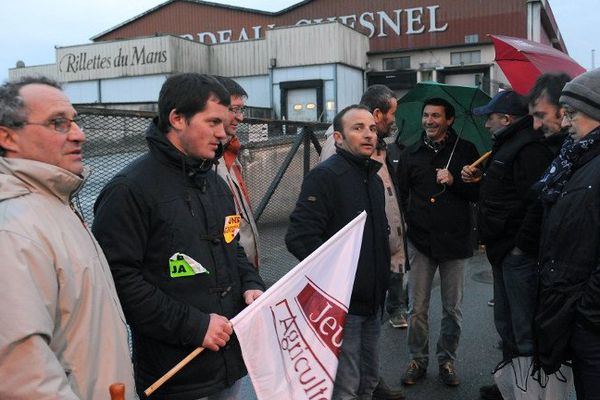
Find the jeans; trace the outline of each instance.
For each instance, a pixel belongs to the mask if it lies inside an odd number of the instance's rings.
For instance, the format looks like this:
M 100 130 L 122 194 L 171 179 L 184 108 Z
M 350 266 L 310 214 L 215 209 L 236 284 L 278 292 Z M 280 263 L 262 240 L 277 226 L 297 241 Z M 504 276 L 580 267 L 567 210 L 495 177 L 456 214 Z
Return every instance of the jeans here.
M 405 288 L 404 282 L 404 278 L 405 274 L 401 272 L 402 273 L 390 273 L 390 281 L 387 295 L 386 304 L 386 310 L 389 315 L 393 315 L 397 312 L 406 312 L 407 308 L 407 294 Z
M 357 399 L 364 400 L 372 398 L 372 394 L 379 381 L 379 341 L 381 326 L 379 311 L 372 316 L 347 315 L 345 324 L 343 340 L 339 357 L 339 362 L 333 390 L 332 400 L 342 400 Z
M 492 266 L 494 286 L 494 322 L 503 344 L 503 360 L 509 360 L 518 356 L 533 356 L 533 321 L 536 301 L 537 287 L 536 259 L 528 255 L 514 255 L 509 253 L 502 260 L 500 266 Z
M 429 333 L 428 314 L 432 285 L 435 273 L 439 269 L 440 277 L 442 308 L 443 308 L 440 335 L 437 344 L 436 354 L 440 365 L 447 361 L 455 360 L 460 337 L 462 322 L 462 314 L 461 307 L 463 296 L 465 259 L 461 259 L 439 262 L 421 253 L 409 242 L 408 247 L 409 258 L 411 267 L 408 283 L 409 297 L 408 345 L 411 358 L 421 366 L 426 368 L 428 364 L 429 352 Z
M 240 397 L 241 385 L 243 377 L 237 381 L 233 385 L 219 392 L 197 400 L 239 400 Z
M 584 327 L 577 322 L 574 327 L 570 345 L 573 352 L 573 373 L 577 399 L 580 400 L 600 400 L 600 336 Z

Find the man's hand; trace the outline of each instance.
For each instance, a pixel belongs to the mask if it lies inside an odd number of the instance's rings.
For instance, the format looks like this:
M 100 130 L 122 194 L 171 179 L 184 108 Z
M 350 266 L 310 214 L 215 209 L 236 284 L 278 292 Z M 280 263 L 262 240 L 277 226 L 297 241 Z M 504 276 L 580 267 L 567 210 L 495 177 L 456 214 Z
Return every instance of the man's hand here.
M 256 290 L 248 290 L 244 292 L 243 296 L 246 304 L 249 305 L 256 299 L 261 295 L 263 294 L 263 291 L 254 289 Z
M 448 169 L 436 169 L 437 174 L 436 179 L 437 183 L 439 184 L 443 184 L 449 186 L 453 185 L 454 179 L 452 175 Z
M 461 171 L 461 179 L 466 183 L 475 183 L 480 181 L 482 176 L 482 170 L 478 168 L 474 168 L 469 166 L 470 165 L 465 165 Z
M 213 351 L 218 351 L 222 347 L 224 347 L 229 340 L 233 330 L 232 325 L 229 320 L 225 317 L 211 312 L 209 325 L 202 344 L 203 347 Z

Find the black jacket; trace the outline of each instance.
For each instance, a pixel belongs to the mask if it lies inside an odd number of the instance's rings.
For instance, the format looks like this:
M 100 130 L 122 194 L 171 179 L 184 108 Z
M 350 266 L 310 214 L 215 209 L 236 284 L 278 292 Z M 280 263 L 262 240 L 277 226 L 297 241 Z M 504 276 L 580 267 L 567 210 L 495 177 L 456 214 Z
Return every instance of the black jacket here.
M 459 138 L 449 168 L 454 180 L 453 184 L 445 189 L 436 182 L 436 170 L 445 168 L 457 138 L 456 134 L 451 131 L 443 147 L 437 152 L 425 145 L 423 139 L 408 147 L 402 152 L 398 174 L 398 179 L 408 226 L 407 235 L 412 244 L 422 253 L 440 262 L 470 257 L 473 253 L 471 238 L 471 214 L 469 202 L 477 200 L 479 185 L 464 183 L 459 176 L 464 165 L 471 164 L 479 157 L 474 144 Z M 431 202 L 432 196 L 437 194 L 435 200 Z
M 202 343 L 209 324 L 210 312 L 231 318 L 244 308 L 243 291 L 250 289 L 264 289 L 264 285 L 236 240 L 226 244 L 223 233 L 225 217 L 236 214 L 232 198 L 225 184 L 216 174 L 212 161 L 201 162 L 188 158 L 178 151 L 152 123 L 146 134 L 150 151 L 137 159 L 117 174 L 104 188 L 96 201 L 93 231 L 106 254 L 125 313 L 132 330 L 134 367 L 137 390 L 141 397 L 144 390 Z M 238 341 L 233 336 L 227 346 L 217 352 L 206 350 L 161 387 L 152 397 L 158 399 L 197 399 L 222 390 L 246 374 Z M 199 263 L 210 272 L 173 278 L 169 259 L 177 252 L 185 254 Z
M 299 198 L 295 208 L 290 217 L 290 223 L 285 239 L 288 250 L 300 260 L 304 259 L 364 210 L 367 214 L 359 260 L 349 310 L 350 315 L 372 315 L 382 306 L 389 282 L 390 256 L 383 184 L 377 173 L 380 164 L 372 159 L 358 158 L 343 150 L 338 148 L 335 154 L 311 170 L 304 180 Z
M 532 117 L 526 116 L 496 133 L 491 157 L 487 164 L 480 190 L 479 219 L 479 232 L 481 241 L 485 244 L 488 257 L 492 265 L 499 265 L 506 254 L 515 246 L 533 257 L 537 257 L 543 208 L 531 186 L 538 180 L 551 162 L 553 155 L 546 145 L 542 143 L 543 135 L 538 131 L 533 130 Z
M 563 362 L 571 359 L 568 348 L 574 324 L 578 323 L 600 335 L 600 143 L 595 143 L 579 160 L 573 167 L 574 173 L 568 181 L 557 201 L 546 207 L 541 241 L 539 266 L 540 284 L 535 322 L 536 354 L 541 367 L 549 374 L 557 370 Z

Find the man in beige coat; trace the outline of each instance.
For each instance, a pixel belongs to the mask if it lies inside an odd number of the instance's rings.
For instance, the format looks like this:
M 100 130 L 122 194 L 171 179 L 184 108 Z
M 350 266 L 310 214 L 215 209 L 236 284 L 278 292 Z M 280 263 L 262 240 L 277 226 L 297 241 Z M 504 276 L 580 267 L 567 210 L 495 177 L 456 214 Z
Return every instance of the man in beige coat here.
M 125 382 L 128 400 L 136 398 L 127 339 L 126 324 L 106 260 L 98 244 L 71 203 L 72 197 L 82 185 L 85 174 L 82 159 L 82 146 L 85 136 L 75 121 L 77 113 L 57 83 L 44 78 L 25 78 L 0 86 L 0 247 L 2 277 L 0 285 L 0 399 L 107 400 L 110 383 Z
M 217 172 L 226 182 L 232 193 L 237 213 L 241 216 L 240 231 L 240 243 L 244 249 L 248 259 L 257 270 L 259 266 L 259 240 L 258 231 L 252 209 L 249 193 L 242 174 L 242 166 L 238 158 L 241 145 L 237 132 L 239 124 L 244 120 L 245 104 L 247 93 L 237 82 L 230 78 L 217 76 L 217 80 L 225 87 L 230 94 L 230 103 L 228 115 L 224 121 L 224 127 L 226 135 L 224 142 L 224 154 L 217 167 Z

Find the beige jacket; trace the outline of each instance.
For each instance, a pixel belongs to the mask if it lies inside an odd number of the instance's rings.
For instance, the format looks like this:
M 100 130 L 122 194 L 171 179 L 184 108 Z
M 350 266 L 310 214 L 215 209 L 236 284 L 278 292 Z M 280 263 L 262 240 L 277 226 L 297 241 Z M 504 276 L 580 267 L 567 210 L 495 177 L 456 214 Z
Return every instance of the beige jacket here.
M 70 197 L 82 184 L 81 178 L 58 167 L 35 161 L 0 157 L 0 246 L 2 278 L 0 282 L 0 399 L 62 399 L 105 400 L 109 398 L 108 388 L 111 383 L 122 382 L 126 384 L 127 400 L 136 398 L 127 338 L 126 324 L 107 262 L 97 242 L 70 205 Z
M 225 148 L 225 152 L 217 167 L 217 173 L 224 179 L 232 194 L 237 212 L 241 217 L 239 236 L 239 242 L 244 249 L 250 263 L 258 270 L 260 262 L 259 257 L 259 236 L 248 193 L 241 174 L 242 166 L 238 159 L 239 141 L 236 137 L 234 145 L 231 144 Z M 234 168 L 238 168 L 240 172 L 239 176 L 235 173 Z

